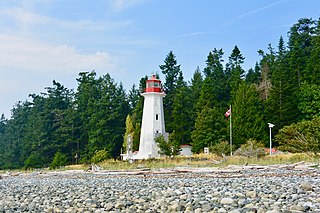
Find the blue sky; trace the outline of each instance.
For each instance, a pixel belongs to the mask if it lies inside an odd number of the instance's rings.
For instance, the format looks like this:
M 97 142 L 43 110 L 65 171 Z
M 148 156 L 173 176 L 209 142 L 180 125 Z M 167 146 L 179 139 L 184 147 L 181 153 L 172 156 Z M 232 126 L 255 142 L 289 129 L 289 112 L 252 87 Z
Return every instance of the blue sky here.
M 95 70 L 100 76 L 109 72 L 116 82 L 122 82 L 127 90 L 134 84 L 138 84 L 140 78 L 153 72 L 160 72 L 159 67 L 163 62 L 167 54 L 172 50 L 183 71 L 185 80 L 190 80 L 198 65 L 202 71 L 208 54 L 213 48 L 222 48 L 224 52 L 225 62 L 236 44 L 246 59 L 243 66 L 246 70 L 254 66 L 256 61 L 260 59 L 257 53 L 259 49 L 266 50 L 269 42 L 276 48 L 281 35 L 287 42 L 287 33 L 292 25 L 296 23 L 301 18 L 312 18 L 316 20 L 320 17 L 320 0 L 226 0 L 222 1 L 214 0 L 0 0 L 0 113 L 4 112 L 6 117 L 10 117 L 10 110 L 17 101 L 23 101 L 27 99 L 28 94 L 43 92 L 45 87 L 51 86 L 53 78 L 71 89 L 77 86 L 76 78 L 79 72 Z

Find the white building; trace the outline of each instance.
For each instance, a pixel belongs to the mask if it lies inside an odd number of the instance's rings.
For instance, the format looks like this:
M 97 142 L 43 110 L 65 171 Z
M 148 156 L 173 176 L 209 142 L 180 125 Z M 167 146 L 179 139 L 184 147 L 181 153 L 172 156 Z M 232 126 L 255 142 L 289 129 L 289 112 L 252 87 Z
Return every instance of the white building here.
M 144 98 L 144 104 L 142 120 L 140 140 L 139 151 L 137 155 L 132 158 L 137 159 L 160 158 L 159 149 L 155 141 L 155 137 L 161 135 L 166 135 L 165 132 L 164 114 L 163 105 L 163 98 L 165 94 L 162 89 L 161 82 L 158 78 L 157 80 L 155 75 L 152 75 L 152 77 L 146 81 L 146 90 L 142 95 Z
M 181 152 L 180 150 L 180 156 L 192 156 L 192 146 L 185 144 L 186 145 L 181 145 L 180 148 Z

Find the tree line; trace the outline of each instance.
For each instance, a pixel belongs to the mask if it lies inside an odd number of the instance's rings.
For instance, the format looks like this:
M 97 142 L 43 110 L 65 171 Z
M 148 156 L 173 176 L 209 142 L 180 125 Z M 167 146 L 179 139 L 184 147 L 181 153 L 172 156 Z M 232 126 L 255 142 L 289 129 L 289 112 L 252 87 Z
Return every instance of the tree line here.
M 248 70 L 243 69 L 244 58 L 238 46 L 235 46 L 225 62 L 223 49 L 214 48 L 207 56 L 206 67 L 202 70 L 196 68 L 190 82 L 185 81 L 181 67 L 172 51 L 169 52 L 159 70 L 164 76 L 163 86 L 165 90 L 164 107 L 166 131 L 170 133 L 170 139 L 175 145 L 191 144 L 195 153 L 202 152 L 204 147 L 213 147 L 225 144 L 229 141 L 229 120 L 223 115 L 232 104 L 233 141 L 234 150 L 249 140 L 254 140 L 268 145 L 268 122 L 275 124 L 273 131 L 275 146 L 287 151 L 319 151 L 320 127 L 320 22 L 309 18 L 301 19 L 289 29 L 287 44 L 281 36 L 275 49 L 270 43 L 266 51 L 258 50 L 261 60 Z M 141 78 L 139 86 L 133 85 L 127 93 L 121 83 L 116 83 L 110 75 L 97 76 L 95 71 L 79 73 L 77 80 L 78 85 L 75 91 L 65 87 L 54 80 L 52 86 L 45 88 L 45 92 L 40 94 L 29 94 L 30 100 L 17 103 L 11 111 L 11 119 L 6 119 L 3 114 L 0 120 L 0 169 L 45 167 L 63 158 L 63 164 L 80 163 L 88 163 L 101 158 L 116 158 L 125 147 L 126 135 L 131 134 L 133 141 L 133 150 L 138 150 L 143 104 L 143 98 L 139 95 L 144 91 L 147 76 Z

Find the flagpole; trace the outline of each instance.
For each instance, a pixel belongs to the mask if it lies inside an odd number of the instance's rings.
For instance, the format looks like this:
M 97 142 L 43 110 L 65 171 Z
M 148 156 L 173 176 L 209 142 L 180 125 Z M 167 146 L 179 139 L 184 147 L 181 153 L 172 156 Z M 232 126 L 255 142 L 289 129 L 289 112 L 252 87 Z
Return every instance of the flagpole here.
M 231 103 L 230 106 L 230 156 L 232 156 L 232 116 Z

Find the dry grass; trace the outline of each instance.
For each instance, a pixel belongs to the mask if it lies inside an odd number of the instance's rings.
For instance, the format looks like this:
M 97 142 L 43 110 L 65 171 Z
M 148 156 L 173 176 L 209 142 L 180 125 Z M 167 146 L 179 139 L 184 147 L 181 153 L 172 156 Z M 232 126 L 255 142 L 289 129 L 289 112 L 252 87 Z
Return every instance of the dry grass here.
M 132 164 L 126 161 L 114 160 L 108 160 L 98 164 L 101 167 L 106 170 L 120 170 L 143 169 L 157 169 L 164 168 L 187 167 L 224 167 L 230 165 L 253 165 L 251 164 L 260 165 L 288 164 L 296 163 L 303 161 L 308 162 L 312 162 L 320 164 L 320 159 L 316 156 L 312 156 L 305 154 L 281 154 L 270 156 L 268 155 L 264 157 L 260 158 L 252 158 L 240 156 L 230 156 L 223 158 L 217 156 L 213 154 L 198 154 L 191 157 L 183 157 L 167 158 L 143 160 L 135 161 Z M 90 165 L 71 165 L 66 167 L 67 170 L 83 170 L 87 169 Z
M 246 157 L 238 156 L 227 157 L 225 160 L 221 162 L 220 166 L 235 165 L 246 165 L 251 164 L 264 165 L 285 164 L 291 164 L 303 161 L 308 162 L 320 163 L 320 159 L 316 156 L 311 156 L 306 154 L 300 153 L 302 154 L 285 154 L 271 155 L 273 156 L 268 155 L 264 157 L 260 158 L 250 158 Z
M 81 164 L 77 164 L 79 165 L 69 165 L 65 166 L 65 169 L 70 170 L 83 170 L 88 169 L 89 166 L 87 165 Z

